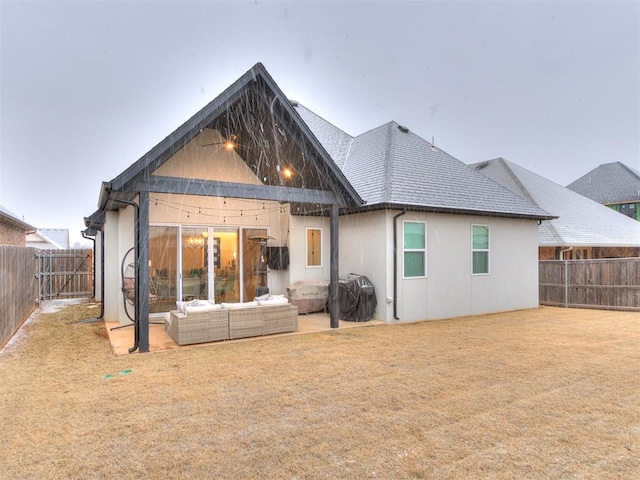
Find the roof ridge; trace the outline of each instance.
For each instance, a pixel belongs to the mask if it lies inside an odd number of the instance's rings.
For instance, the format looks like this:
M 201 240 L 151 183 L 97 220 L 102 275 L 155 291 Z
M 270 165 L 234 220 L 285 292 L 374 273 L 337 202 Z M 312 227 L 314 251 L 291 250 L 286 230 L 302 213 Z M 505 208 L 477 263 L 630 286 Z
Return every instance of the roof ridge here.
M 354 141 L 354 137 L 349 136 L 348 144 L 344 155 L 344 159 L 342 167 L 343 172 L 346 166 L 347 162 L 349 159 L 351 151 Z
M 546 221 L 545 224 L 553 237 L 557 240 L 561 242 L 563 241 L 563 237 L 562 236 L 558 231 L 554 224 L 553 220 L 549 221 Z
M 626 170 L 639 180 L 640 180 L 640 172 L 639 172 L 632 168 L 621 162 L 616 162 L 618 163 Z
M 304 104 L 296 100 L 287 99 L 290 104 L 295 107 L 299 106 L 314 114 L 314 115 L 345 135 L 352 139 L 355 138 L 350 134 L 344 130 L 322 116 L 313 110 L 312 110 Z
M 540 208 L 540 206 L 535 200 L 528 190 L 513 171 L 511 167 L 511 162 L 510 162 L 502 157 L 500 157 L 496 160 L 501 163 L 507 173 L 522 192 L 526 199 L 532 203 Z
M 388 129 L 388 136 L 387 147 L 385 151 L 385 181 L 382 186 L 383 194 L 383 198 L 386 194 L 386 199 L 389 200 L 393 197 L 393 189 L 394 181 L 388 181 L 388 179 L 393 179 L 393 176 L 395 164 L 395 147 L 396 139 L 395 134 L 394 125 L 398 125 L 397 122 L 391 121 L 387 123 Z
M 356 140 L 360 140 L 367 135 L 376 130 L 379 130 L 387 126 L 387 123 L 383 123 L 383 124 L 373 128 L 363 133 L 354 137 L 348 134 L 349 136 L 349 148 L 347 148 L 342 166 L 342 171 L 346 170 L 348 161 L 351 157 L 351 148 Z

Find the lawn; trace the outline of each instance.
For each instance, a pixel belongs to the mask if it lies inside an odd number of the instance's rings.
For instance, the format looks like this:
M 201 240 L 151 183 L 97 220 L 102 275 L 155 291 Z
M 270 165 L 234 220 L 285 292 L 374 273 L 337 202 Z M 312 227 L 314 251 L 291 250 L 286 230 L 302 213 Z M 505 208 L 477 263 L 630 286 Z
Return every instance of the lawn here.
M 77 323 L 98 313 L 87 303 L 33 317 L 0 354 L 0 423 L 3 447 L 0 451 L 0 478 L 202 478 L 355 479 L 366 478 L 467 479 L 561 478 L 636 479 L 640 468 L 640 317 L 637 313 L 548 308 L 413 324 L 351 329 L 117 357 L 112 354 L 103 323 Z

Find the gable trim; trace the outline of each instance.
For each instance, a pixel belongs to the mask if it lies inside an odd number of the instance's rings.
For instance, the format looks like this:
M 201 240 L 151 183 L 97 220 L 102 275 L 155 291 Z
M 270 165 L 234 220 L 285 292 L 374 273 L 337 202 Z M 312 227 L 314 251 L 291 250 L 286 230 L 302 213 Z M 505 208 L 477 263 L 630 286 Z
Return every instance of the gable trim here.
M 134 185 L 141 180 L 147 180 L 151 175 L 157 169 L 208 125 L 230 105 L 234 103 L 243 95 L 250 84 L 261 80 L 268 91 L 273 94 L 272 107 L 277 99 L 282 111 L 288 115 L 295 127 L 292 133 L 311 146 L 318 153 L 317 157 L 323 164 L 316 164 L 321 172 L 331 177 L 330 183 L 338 188 L 332 188 L 334 196 L 342 198 L 341 204 L 360 205 L 364 203 L 356 191 L 336 165 L 287 99 L 261 63 L 258 63 L 218 96 L 113 180 L 103 185 L 99 202 L 99 209 L 105 208 L 108 200 L 108 191 L 126 193 L 132 198 L 136 191 Z M 274 115 L 278 113 L 272 108 Z

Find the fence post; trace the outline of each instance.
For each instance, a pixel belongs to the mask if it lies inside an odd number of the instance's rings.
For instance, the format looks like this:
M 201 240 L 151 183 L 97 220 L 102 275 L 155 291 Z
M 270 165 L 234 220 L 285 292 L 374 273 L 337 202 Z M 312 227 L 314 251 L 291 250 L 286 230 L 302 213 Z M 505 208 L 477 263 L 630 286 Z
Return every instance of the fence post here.
M 568 266 L 568 261 L 564 259 L 564 299 L 565 299 L 564 303 L 565 308 L 568 308 L 569 302 L 569 287 Z

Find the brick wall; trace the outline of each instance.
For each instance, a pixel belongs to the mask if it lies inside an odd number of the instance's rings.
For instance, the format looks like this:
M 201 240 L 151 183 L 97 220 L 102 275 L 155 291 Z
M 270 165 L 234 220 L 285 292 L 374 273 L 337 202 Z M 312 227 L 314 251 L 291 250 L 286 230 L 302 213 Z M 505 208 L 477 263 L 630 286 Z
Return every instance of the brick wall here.
M 0 245 L 5 245 L 26 246 L 26 239 L 25 230 L 10 223 L 0 218 Z

